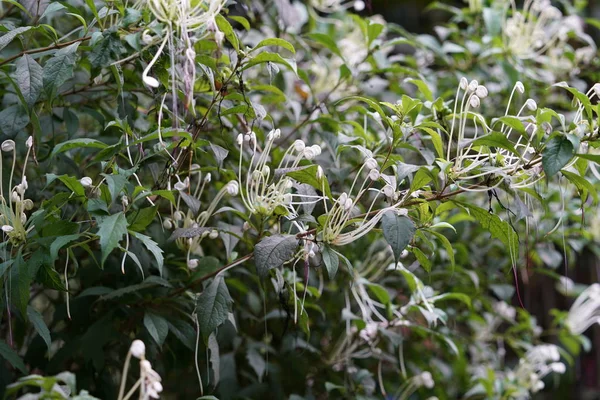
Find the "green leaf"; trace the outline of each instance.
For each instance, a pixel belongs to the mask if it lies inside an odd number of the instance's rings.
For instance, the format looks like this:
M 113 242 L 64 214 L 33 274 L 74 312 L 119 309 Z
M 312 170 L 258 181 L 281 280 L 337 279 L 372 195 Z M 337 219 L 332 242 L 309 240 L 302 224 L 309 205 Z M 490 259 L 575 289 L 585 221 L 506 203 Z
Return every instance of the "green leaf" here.
M 209 336 L 213 332 L 228 319 L 228 315 L 233 301 L 229 293 L 228 289 L 222 276 L 217 276 L 207 287 L 201 294 L 198 299 L 196 307 L 196 311 L 201 333 L 205 343 L 207 345 Z
M 30 118 L 28 113 L 24 106 L 20 104 L 16 104 L 5 108 L 0 112 L 0 129 L 5 136 L 13 137 L 25 128 L 30 121 Z
M 472 141 L 468 144 L 475 146 L 481 146 L 494 147 L 504 149 L 509 151 L 520 156 L 516 150 L 514 146 L 509 140 L 506 135 L 499 132 L 493 132 L 489 134 L 478 138 Z
M 142 242 L 147 249 L 154 257 L 157 263 L 157 267 L 161 276 L 163 275 L 163 267 L 164 263 L 163 250 L 159 247 L 157 243 L 148 236 L 136 232 L 130 231 L 131 235 L 132 235 L 136 238 Z
M 233 47 L 237 51 L 239 51 L 239 41 L 237 37 L 233 28 L 226 18 L 219 14 L 216 15 L 215 21 L 220 31 L 222 31 L 225 36 L 227 40 Z
M 143 231 L 153 221 L 156 216 L 158 207 L 156 206 L 139 209 L 134 211 L 128 215 L 127 219 L 129 223 L 129 230 L 139 232 Z
M 85 138 L 79 138 L 61 142 L 55 146 L 50 156 L 53 157 L 60 153 L 73 149 L 84 148 L 94 148 L 103 149 L 109 147 L 106 143 L 95 139 Z
M 493 214 L 482 208 L 466 203 L 455 201 L 455 203 L 459 204 L 468 209 L 471 215 L 480 223 L 482 227 L 490 232 L 493 237 L 499 239 L 508 249 L 511 256 L 516 257 L 518 253 L 519 242 L 517 234 L 509 223 L 500 219 L 497 215 Z
M 1 50 L 5 47 L 17 36 L 31 29 L 33 27 L 31 26 L 27 26 L 23 27 L 20 27 L 11 29 L 7 33 L 0 37 L 0 50 Z
M 45 323 L 41 314 L 31 306 L 27 306 L 27 315 L 30 321 L 33 325 L 35 329 L 45 342 L 47 345 L 48 349 L 50 349 L 51 341 L 51 336 L 48 328 Z
M 79 42 L 70 45 L 57 51 L 54 56 L 45 63 L 43 70 L 43 85 L 45 90 L 50 98 L 54 97 L 57 90 L 63 84 L 73 75 L 73 69 L 76 59 L 76 51 L 79 45 Z
M 332 36 L 322 33 L 318 33 L 314 32 L 316 33 L 311 33 L 307 35 L 310 39 L 322 45 L 328 49 L 333 53 L 343 58 L 341 52 Z
M 412 239 L 415 233 L 416 229 L 411 219 L 405 216 L 398 215 L 393 211 L 388 211 L 381 217 L 381 225 L 384 237 L 392 249 L 396 262 L 398 262 L 403 251 Z
M 56 270 L 54 270 L 52 266 L 47 264 L 42 264 L 42 265 L 38 272 L 37 276 L 37 280 L 43 284 L 47 288 L 65 292 L 66 289 L 60 276 Z
M 243 26 L 248 32 L 251 28 L 249 21 L 245 18 L 241 16 L 229 16 L 230 19 L 237 22 Z
M 276 53 L 267 52 L 263 52 L 258 54 L 252 58 L 243 66 L 242 70 L 246 70 L 256 65 L 263 63 L 274 63 L 283 65 L 291 69 L 296 74 L 296 66 L 294 61 L 285 59 Z
M 332 198 L 331 190 L 327 179 L 324 174 L 321 178 L 318 178 L 317 175 L 319 167 L 318 165 L 311 165 L 311 166 L 287 172 L 286 175 L 292 178 L 298 182 L 307 184 L 311 186 L 320 191 L 324 191 L 324 193 L 327 197 Z
M 448 239 L 442 234 L 438 232 L 432 231 L 430 230 L 429 232 L 438 238 L 442 244 L 445 249 L 447 253 L 452 266 L 454 267 L 455 265 L 455 259 L 454 250 L 452 245 Z
M 158 315 L 149 312 L 145 312 L 143 320 L 144 325 L 154 340 L 161 346 L 164 342 L 167 336 L 168 332 L 168 324 L 166 319 Z
M 112 34 L 109 34 L 107 30 L 102 39 L 96 42 L 89 56 L 89 60 L 93 68 L 98 68 L 105 67 L 113 62 L 116 56 L 120 53 L 123 48 L 119 39 Z
M 336 252 L 327 245 L 325 243 L 321 250 L 322 258 L 326 268 L 328 275 L 330 279 L 334 279 L 335 276 L 338 270 L 339 264 L 339 258 Z
M 419 263 L 427 273 L 431 273 L 432 264 L 430 258 L 425 255 L 422 250 L 414 246 L 411 250 Z
M 127 232 L 127 221 L 123 212 L 119 212 L 104 218 L 100 219 L 98 223 L 99 229 L 97 233 L 100 239 L 100 244 L 102 251 L 101 265 L 103 265 L 110 253 L 118 246 L 120 241 Z
M 18 59 L 16 63 L 15 79 L 27 106 L 33 107 L 41 92 L 43 85 L 43 69 L 32 57 L 26 54 Z
M 420 167 L 415 174 L 410 187 L 411 193 L 422 188 L 430 182 L 432 181 L 431 173 L 424 167 Z
M 587 193 L 591 194 L 594 200 L 594 204 L 598 204 L 598 194 L 595 186 L 587 179 L 578 175 L 575 173 L 564 170 L 560 172 L 572 183 L 576 186 L 580 193 L 583 198 L 583 202 L 587 199 Z
M 295 54 L 295 50 L 292 44 L 285 40 L 280 38 L 268 38 L 259 42 L 254 48 L 249 51 L 252 52 L 260 48 L 268 46 L 276 46 L 284 48 L 290 52 Z
M 572 142 L 565 136 L 554 136 L 546 145 L 542 154 L 542 165 L 547 178 L 550 178 L 560 171 L 563 167 L 567 165 L 572 158 L 574 154 L 575 149 Z
M 271 269 L 280 267 L 286 262 L 291 259 L 294 255 L 298 246 L 298 239 L 293 235 L 285 235 L 279 234 L 263 238 L 254 248 L 254 257 L 257 271 L 260 277 L 266 277 L 268 273 Z
M 22 373 L 27 374 L 27 368 L 23 361 L 15 351 L 6 343 L 0 339 L 0 356 L 6 360 L 14 367 L 20 370 Z
M 418 79 L 408 78 L 404 80 L 404 81 L 412 84 L 416 86 L 421 94 L 425 97 L 425 99 L 429 101 L 433 101 L 433 95 L 427 83 Z
M 382 304 L 386 305 L 391 304 L 391 301 L 390 296 L 387 290 L 383 286 L 373 283 L 370 282 L 366 283 L 367 288 L 373 293 Z

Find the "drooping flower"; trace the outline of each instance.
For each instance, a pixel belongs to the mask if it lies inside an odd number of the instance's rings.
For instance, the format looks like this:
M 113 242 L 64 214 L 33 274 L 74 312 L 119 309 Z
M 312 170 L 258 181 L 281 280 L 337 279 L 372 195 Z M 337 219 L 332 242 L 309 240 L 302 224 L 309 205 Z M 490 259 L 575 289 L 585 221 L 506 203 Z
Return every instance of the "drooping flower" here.
M 579 295 L 571 307 L 567 316 L 565 323 L 566 327 L 574 334 L 581 334 L 587 330 L 588 328 L 597 323 L 600 324 L 600 284 L 596 283 L 591 285 Z

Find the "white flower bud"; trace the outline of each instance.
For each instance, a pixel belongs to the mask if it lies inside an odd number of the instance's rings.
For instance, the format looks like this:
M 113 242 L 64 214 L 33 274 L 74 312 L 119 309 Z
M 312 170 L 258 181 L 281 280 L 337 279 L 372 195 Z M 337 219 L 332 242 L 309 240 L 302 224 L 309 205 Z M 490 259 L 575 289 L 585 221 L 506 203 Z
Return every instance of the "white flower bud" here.
M 395 192 L 394 188 L 390 185 L 385 185 L 382 190 L 382 191 L 386 197 L 391 198 L 393 198 L 395 193 Z
M 144 31 L 142 34 L 142 41 L 145 45 L 149 45 L 153 41 L 153 37 L 149 34 L 149 30 L 144 30 Z
M 264 177 L 266 177 L 270 175 L 270 169 L 269 167 L 265 165 L 265 167 L 264 165 L 261 172 Z
M 171 220 L 168 218 L 166 218 L 163 222 L 163 227 L 168 230 L 172 229 L 173 228 L 173 224 Z
M 380 175 L 379 171 L 376 169 L 372 169 L 369 173 L 369 178 L 374 181 L 379 179 Z
M 12 140 L 9 139 L 2 142 L 1 146 L 2 151 L 6 152 L 13 151 L 15 147 L 15 142 Z
M 188 268 L 193 270 L 193 269 L 197 268 L 198 264 L 199 263 L 197 259 L 191 259 L 187 261 L 187 264 Z
M 145 354 L 145 344 L 140 340 L 134 340 L 131 345 L 129 352 L 135 357 L 139 359 L 143 358 Z
M 344 208 L 347 212 L 348 211 L 353 207 L 353 200 L 351 198 L 347 198 L 344 204 Z
M 461 77 L 459 85 L 460 89 L 465 90 L 468 88 L 468 81 L 465 77 Z
M 11 194 L 11 201 L 14 203 L 18 202 L 20 199 L 19 193 L 17 193 L 17 191 L 14 191 Z M 19 186 L 18 184 L 17 189 L 18 190 L 20 185 Z
M 343 206 L 348 198 L 348 197 L 347 193 L 343 192 L 339 197 L 338 199 L 338 203 Z
M 4 225 L 0 228 L 3 232 L 7 233 L 11 232 L 15 229 L 12 226 L 8 225 Z
M 178 210 L 174 212 L 173 219 L 176 221 L 180 221 L 184 219 L 185 217 L 184 213 L 183 212 Z
M 199 170 L 202 168 L 197 164 L 195 163 L 190 166 L 190 171 L 195 172 L 200 172 Z
M 479 85 L 477 80 L 473 80 L 469 83 L 468 87 L 469 91 L 473 92 L 474 91 L 476 90 Z
M 482 85 L 480 85 L 476 88 L 475 93 L 480 99 L 482 99 L 488 96 L 488 91 L 486 87 Z
M 238 133 L 236 140 L 239 146 L 243 146 L 242 145 L 244 141 L 244 135 L 240 133 L 239 135 Z
M 222 44 L 225 37 L 225 35 L 222 31 L 218 31 L 216 32 L 215 33 L 215 42 L 219 44 L 220 45 Z
M 295 150 L 295 151 L 299 152 L 303 152 L 306 146 L 305 145 L 304 141 L 300 140 L 296 140 L 293 145 Z
M 316 175 L 317 179 L 321 180 L 323 178 L 324 174 L 324 172 L 321 166 L 318 166 L 317 169 Z
M 91 186 L 93 182 L 91 178 L 89 177 L 84 177 L 79 180 L 79 181 L 83 187 L 89 187 Z
M 310 160 L 314 159 L 316 155 L 312 147 L 308 147 L 304 149 L 303 153 L 304 157 L 308 160 Z
M 143 82 L 147 85 L 151 87 L 155 88 L 159 87 L 159 81 L 155 78 L 147 75 L 143 75 Z
M 476 95 L 472 95 L 469 99 L 469 103 L 472 108 L 478 108 L 480 105 L 480 98 Z
M 204 178 L 204 181 L 207 183 L 211 182 L 212 177 L 210 172 L 206 174 Z
M 367 169 L 372 170 L 378 167 L 378 165 L 377 161 L 373 158 L 367 158 L 364 164 Z
M 532 99 L 528 99 L 525 104 L 525 105 L 529 110 L 533 111 L 537 110 L 537 106 L 536 102 Z
M 20 216 L 21 223 L 24 224 L 26 223 L 27 219 L 27 217 L 25 213 L 23 211 Z
M 235 181 L 231 180 L 233 181 L 228 182 L 227 187 L 226 189 L 228 194 L 232 196 L 236 196 L 239 192 L 239 185 L 237 181 Z
M 179 180 L 176 184 L 175 182 L 174 188 L 179 191 L 183 191 L 187 189 L 189 186 L 189 177 L 185 177 L 184 181 Z
M 201 238 L 205 238 L 209 236 L 211 232 L 207 230 L 205 231 L 201 234 Z M 189 242 L 190 246 L 192 244 L 192 240 L 190 237 Z
M 246 221 L 245 221 L 242 228 L 243 231 L 248 231 L 251 227 L 251 225 Z
M 30 148 L 33 146 L 33 137 L 31 136 L 30 135 L 26 141 L 26 145 L 29 149 Z
M 315 144 L 316 145 L 312 145 L 311 147 L 317 156 L 321 154 L 322 150 L 320 146 Z
M 25 189 L 23 185 L 24 184 L 21 184 L 17 185 L 15 189 L 16 191 L 19 195 L 23 195 L 25 191 Z
M 121 198 L 121 202 L 124 207 L 127 207 L 129 204 L 129 200 L 127 196 L 123 195 Z
M 525 90 L 523 83 L 521 81 L 517 81 L 517 84 L 516 82 L 515 87 L 516 91 L 520 93 L 521 94 L 523 94 Z
M 30 199 L 25 199 L 23 202 L 23 206 L 25 210 L 32 210 L 34 206 L 34 204 L 32 200 Z
M 218 231 L 216 230 L 212 230 L 209 235 L 209 238 L 212 239 L 216 239 L 219 235 Z
M 353 7 L 355 11 L 360 12 L 364 10 L 365 8 L 365 3 L 361 0 L 357 0 L 353 3 Z

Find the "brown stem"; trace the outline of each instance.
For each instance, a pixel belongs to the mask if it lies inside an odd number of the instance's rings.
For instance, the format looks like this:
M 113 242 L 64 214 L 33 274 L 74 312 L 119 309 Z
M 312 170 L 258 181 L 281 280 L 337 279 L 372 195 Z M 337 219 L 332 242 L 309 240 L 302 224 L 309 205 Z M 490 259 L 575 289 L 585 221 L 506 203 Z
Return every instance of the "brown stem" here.
M 53 45 L 41 48 L 30 50 L 24 50 L 19 53 L 0 62 L 0 66 L 4 65 L 26 54 L 33 54 L 43 52 L 54 49 L 59 48 L 65 47 L 75 43 L 85 41 L 91 39 L 91 36 L 87 36 L 82 38 L 72 40 L 68 42 L 60 43 L 56 43 Z

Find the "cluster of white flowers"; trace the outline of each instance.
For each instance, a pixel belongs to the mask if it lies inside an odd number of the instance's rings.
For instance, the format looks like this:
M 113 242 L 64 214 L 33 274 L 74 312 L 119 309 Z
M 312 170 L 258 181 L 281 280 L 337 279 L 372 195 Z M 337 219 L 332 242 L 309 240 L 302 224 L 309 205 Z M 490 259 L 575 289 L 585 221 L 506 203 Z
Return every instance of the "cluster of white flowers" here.
M 532 59 L 548 63 L 552 69 L 566 72 L 576 67 L 578 63 L 588 64 L 597 50 L 593 40 L 583 32 L 583 22 L 578 16 L 564 16 L 560 10 L 552 5 L 550 0 L 525 0 L 522 10 L 517 8 L 515 0 L 509 0 L 507 4 L 506 17 L 503 23 L 503 40 L 506 48 L 515 58 L 523 60 Z M 569 32 L 574 32 L 577 37 L 587 45 L 575 50 L 575 63 L 565 55 L 569 45 Z
M 191 255 L 202 255 L 202 250 L 201 243 L 204 238 L 215 239 L 219 236 L 217 229 L 199 229 L 205 227 L 209 219 L 215 212 L 218 205 L 226 195 L 235 196 L 239 193 L 239 185 L 237 181 L 233 180 L 229 182 L 221 188 L 213 198 L 206 209 L 198 213 L 193 210 L 190 204 L 195 203 L 200 204 L 199 198 L 201 198 L 207 184 L 211 182 L 212 178 L 211 173 L 207 173 L 203 176 L 199 165 L 193 164 L 190 169 L 190 175 L 183 180 L 177 176 L 178 181 L 172 186 L 179 194 L 175 207 L 171 206 L 171 217 L 163 219 L 163 227 L 168 230 L 175 229 L 181 229 L 187 232 L 197 229 L 197 233 L 186 234 L 176 238 L 176 243 L 179 248 L 187 251 L 187 264 L 190 269 L 196 268 L 198 264 L 198 259 L 191 259 Z M 196 181 L 196 185 L 193 191 L 191 189 L 191 182 Z M 182 201 L 188 206 L 185 212 Z M 169 190 L 171 187 L 171 183 L 169 183 Z
M 507 374 L 508 380 L 514 382 L 518 390 L 535 393 L 543 389 L 545 385 L 542 379 L 547 375 L 554 372 L 560 374 L 565 373 L 566 367 L 564 363 L 560 362 L 560 354 L 557 346 L 549 344 L 542 344 L 532 348 L 519 360 L 519 364 L 517 368 L 514 372 Z
M 7 238 L 14 243 L 19 243 L 25 241 L 28 230 L 26 227 L 27 223 L 27 218 L 26 211 L 32 210 L 34 205 L 31 199 L 25 199 L 25 193 L 28 188 L 28 184 L 26 174 L 26 167 L 33 143 L 33 138 L 29 137 L 26 142 L 27 152 L 23 164 L 20 183 L 12 187 L 15 170 L 17 154 L 16 153 L 16 143 L 12 140 L 5 140 L 0 146 L 0 228 L 3 233 L 3 240 Z M 4 183 L 2 169 L 3 153 L 12 153 L 12 165 L 8 183 L 8 191 L 5 198 L 4 189 Z
M 352 8 L 356 11 L 361 11 L 365 9 L 365 5 L 364 1 L 360 0 L 353 0 L 349 1 L 343 0 L 310 0 L 310 5 L 319 10 L 323 12 L 329 13 Z
M 600 284 L 596 283 L 591 285 L 579 295 L 571 307 L 567 316 L 565 323 L 566 327 L 574 334 L 580 335 L 593 325 L 597 323 L 600 324 Z
M 135 392 L 139 389 L 139 399 L 143 400 L 158 399 L 163 389 L 160 375 L 153 369 L 151 363 L 145 357 L 145 344 L 140 340 L 134 340 L 131 345 L 125 361 L 118 398 L 118 400 L 127 400 L 131 398 Z M 126 380 L 131 356 L 140 360 L 140 377 L 127 393 L 125 393 Z
M 321 154 L 321 147 L 317 145 L 308 146 L 301 140 L 296 140 L 285 152 L 277 168 L 273 171 L 268 164 L 271 152 L 274 147 L 274 142 L 281 136 L 280 129 L 269 131 L 263 150 L 259 151 L 255 132 L 238 135 L 237 142 L 240 147 L 240 153 L 238 173 L 238 182 L 243 203 L 247 210 L 252 214 L 259 214 L 265 216 L 271 216 L 279 207 L 287 217 L 294 218 L 297 214 L 296 206 L 315 203 L 321 200 L 322 196 L 301 195 L 292 193 L 293 181 L 290 177 L 286 176 L 285 171 L 297 169 L 302 159 L 311 160 Z M 246 146 L 251 153 L 250 165 L 246 168 L 242 166 Z

